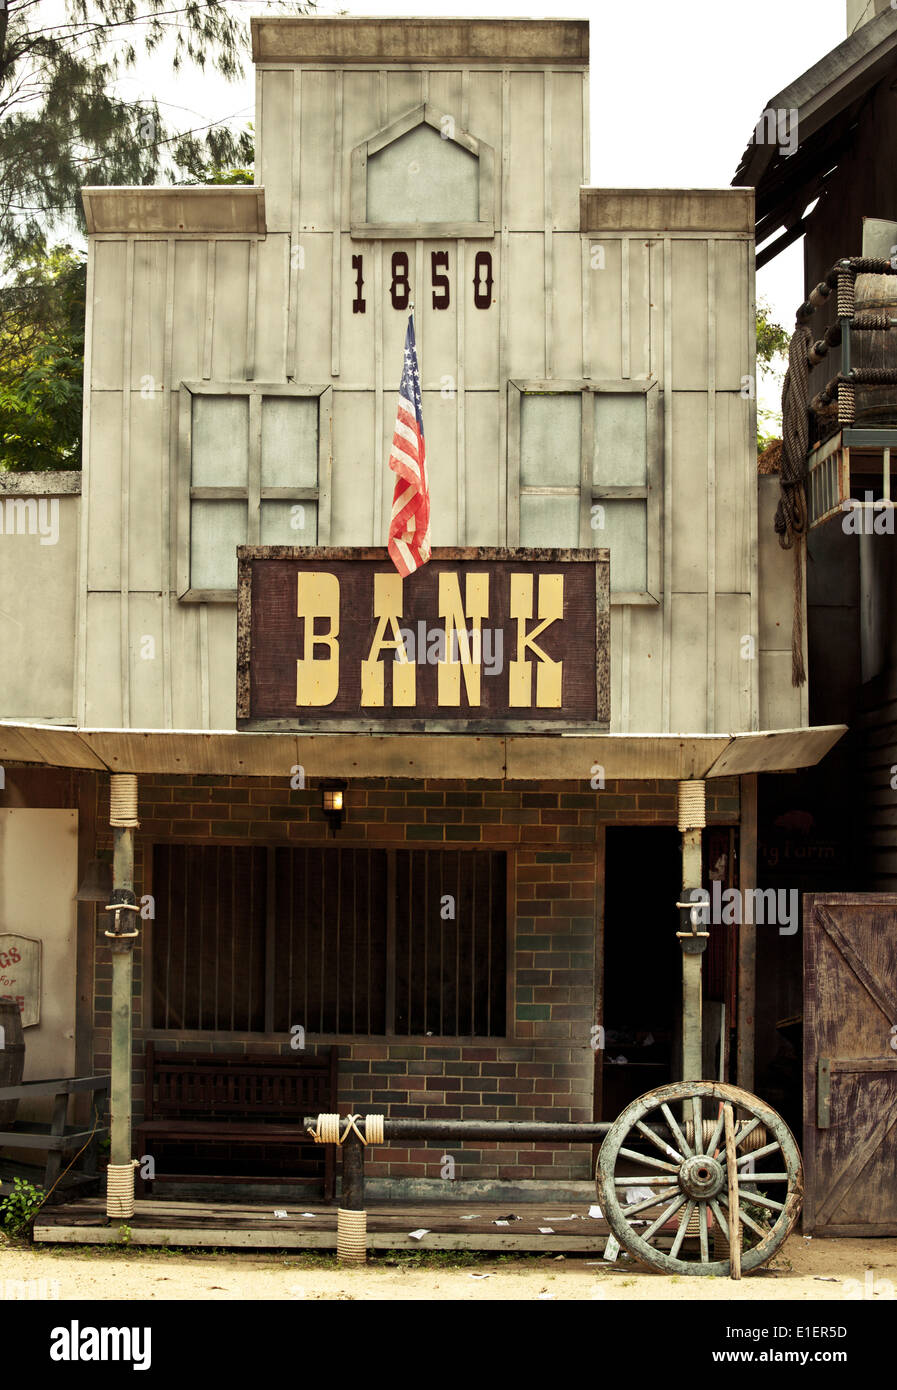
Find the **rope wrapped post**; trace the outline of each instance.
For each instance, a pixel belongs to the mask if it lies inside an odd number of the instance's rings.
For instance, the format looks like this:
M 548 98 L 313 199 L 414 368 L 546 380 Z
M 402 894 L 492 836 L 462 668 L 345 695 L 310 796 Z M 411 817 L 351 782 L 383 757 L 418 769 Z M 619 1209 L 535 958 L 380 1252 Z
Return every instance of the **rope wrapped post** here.
M 836 297 L 837 307 L 837 315 L 839 319 L 852 318 L 855 312 L 855 288 L 856 268 L 850 260 L 844 260 L 838 264 Z
M 125 1164 L 109 1164 L 107 1170 L 107 1199 L 106 1212 L 108 1217 L 131 1218 L 135 1212 L 135 1171 L 139 1160 L 134 1159 Z
M 382 1114 L 371 1114 L 363 1119 L 360 1115 L 350 1115 L 343 1120 L 338 1114 L 319 1114 L 314 1125 L 306 1121 L 308 1131 L 316 1143 L 333 1143 L 342 1148 L 342 1181 L 341 1200 L 337 1212 L 337 1255 L 340 1263 L 365 1263 L 367 1254 L 366 1233 L 366 1213 L 364 1207 L 364 1150 L 368 1143 L 384 1143 L 384 1118 Z M 359 1127 L 359 1120 L 364 1124 L 364 1132 Z
M 682 1081 L 701 1080 L 702 1064 L 702 955 L 707 943 L 708 932 L 698 930 L 695 913 L 690 905 L 689 891 L 702 886 L 702 830 L 706 823 L 706 783 L 702 780 L 685 780 L 678 783 L 678 827 L 682 834 L 682 900 L 680 904 L 681 928 L 678 935 L 682 952 Z
M 855 420 L 856 402 L 855 389 L 852 383 L 840 381 L 837 388 L 837 406 L 838 422 L 840 426 L 851 426 Z
M 347 1129 L 342 1145 L 342 1187 L 340 1204 L 337 1216 L 337 1254 L 339 1263 L 365 1263 L 367 1255 L 366 1230 L 366 1215 L 364 1199 L 364 1152 L 365 1144 L 354 1124 L 351 1131 Z

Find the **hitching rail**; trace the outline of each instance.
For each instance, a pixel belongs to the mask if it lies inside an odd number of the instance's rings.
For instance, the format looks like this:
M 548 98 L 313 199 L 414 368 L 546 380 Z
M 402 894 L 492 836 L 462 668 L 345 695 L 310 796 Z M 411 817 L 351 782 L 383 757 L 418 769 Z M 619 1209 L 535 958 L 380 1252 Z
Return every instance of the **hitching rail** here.
M 501 1142 L 587 1143 L 592 1144 L 600 1143 L 611 1127 L 609 1122 L 583 1123 L 395 1119 L 383 1118 L 382 1123 L 383 1141 L 398 1140 L 429 1140 Z M 366 1146 L 352 1126 L 346 1122 L 341 1129 L 342 1177 L 340 1209 L 346 1212 L 363 1212 L 365 1208 L 364 1179 L 364 1151 Z M 317 1138 L 320 1117 L 305 1117 L 305 1126 Z M 356 1116 L 355 1120 L 366 1121 L 366 1117 Z M 339 1142 L 334 1140 L 317 1142 Z
M 589 1123 L 532 1122 L 526 1121 L 431 1120 L 383 1118 L 383 1141 L 395 1139 L 440 1140 L 480 1140 L 490 1142 L 508 1142 L 521 1141 L 565 1143 L 600 1143 L 611 1127 L 609 1122 Z M 318 1117 L 305 1117 L 305 1126 L 313 1131 L 316 1127 Z M 345 1141 L 356 1137 L 350 1132 Z

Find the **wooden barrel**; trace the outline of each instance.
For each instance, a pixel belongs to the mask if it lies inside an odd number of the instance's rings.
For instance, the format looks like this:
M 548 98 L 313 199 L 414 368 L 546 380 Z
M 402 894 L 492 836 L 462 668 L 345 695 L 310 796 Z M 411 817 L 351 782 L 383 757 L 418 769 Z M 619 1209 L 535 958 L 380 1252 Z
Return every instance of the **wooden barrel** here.
M 25 1046 L 19 1006 L 15 1001 L 0 998 L 0 1045 L 0 1086 L 16 1085 L 23 1080 Z M 15 1122 L 18 1100 L 0 1100 L 0 1131 L 10 1128 Z
M 871 428 L 897 428 L 897 385 L 865 386 L 856 386 L 856 425 Z M 897 368 L 897 327 L 888 331 L 854 332 L 851 336 L 851 367 L 882 367 Z M 889 275 L 861 274 L 856 277 L 856 311 L 885 313 L 897 318 L 897 276 Z

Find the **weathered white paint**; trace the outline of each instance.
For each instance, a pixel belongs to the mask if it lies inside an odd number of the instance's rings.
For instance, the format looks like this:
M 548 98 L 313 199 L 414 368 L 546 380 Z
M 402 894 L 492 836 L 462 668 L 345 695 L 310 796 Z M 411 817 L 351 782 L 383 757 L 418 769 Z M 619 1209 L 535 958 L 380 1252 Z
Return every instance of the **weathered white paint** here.
M 509 381 L 656 383 L 660 467 L 648 508 L 610 498 L 607 525 L 634 550 L 612 587 L 637 597 L 645 571 L 641 536 L 657 576 L 634 607 L 613 607 L 613 728 L 701 732 L 798 724 L 807 716 L 780 655 L 759 632 L 765 570 L 758 571 L 753 404 L 743 388 L 753 372 L 753 204 L 749 190 L 581 190 L 588 168 L 584 26 L 575 24 L 367 21 L 344 54 L 345 26 L 311 18 L 298 25 L 254 22 L 258 88 L 258 190 L 187 202 L 111 190 L 90 198 L 96 233 L 91 239 L 90 380 L 85 487 L 88 505 L 79 594 L 85 625 L 79 673 L 81 718 L 96 725 L 138 720 L 148 728 L 233 725 L 235 612 L 230 602 L 184 604 L 175 546 L 186 500 L 177 462 L 182 382 L 332 389 L 329 542 L 336 545 L 384 544 L 393 485 L 386 468 L 407 312 L 392 305 L 393 257 L 405 255 L 418 328 L 435 543 L 502 544 L 543 537 L 547 508 L 583 535 L 591 503 L 588 460 L 579 496 L 519 500 L 516 490 L 518 440 L 508 414 Z M 595 486 L 641 486 L 641 447 L 620 399 L 595 426 Z M 455 202 L 456 236 L 398 234 L 374 241 L 352 237 L 359 148 L 364 150 L 368 218 L 387 218 L 392 184 L 407 216 L 445 219 Z M 471 236 L 473 141 L 494 153 L 490 236 Z M 493 289 L 488 308 L 474 306 L 474 258 L 485 251 L 492 257 Z M 431 255 L 448 253 L 449 308 L 434 308 Z M 453 171 L 424 198 L 428 141 Z M 148 667 L 135 646 L 146 632 L 159 634 L 157 667 Z M 229 445 L 222 416 L 210 466 L 224 465 Z M 449 117 L 468 144 L 440 142 L 441 116 Z M 269 509 L 260 526 L 272 536 L 284 520 Z M 211 547 L 209 583 L 227 577 Z M 354 310 L 360 257 L 364 313 Z M 115 538 L 125 509 L 131 543 Z M 742 638 L 753 639 L 756 658 L 742 658 Z M 389 57 L 391 36 L 408 56 Z M 457 50 L 466 32 L 470 58 Z
M 78 564 L 81 499 L 77 492 L 61 492 L 52 480 L 66 475 L 15 475 L 16 492 L 8 494 L 0 487 L 0 592 L 0 646 L 3 674 L 0 683 L 0 706 L 5 716 L 59 721 L 74 719 L 75 661 L 77 614 L 75 578 Z

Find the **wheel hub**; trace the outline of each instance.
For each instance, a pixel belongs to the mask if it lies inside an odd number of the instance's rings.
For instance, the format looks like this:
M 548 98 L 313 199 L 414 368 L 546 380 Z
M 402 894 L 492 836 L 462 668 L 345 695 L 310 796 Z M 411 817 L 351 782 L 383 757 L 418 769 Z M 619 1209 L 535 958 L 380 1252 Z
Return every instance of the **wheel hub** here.
M 715 1158 L 704 1155 L 695 1155 L 684 1160 L 679 1171 L 679 1188 L 689 1198 L 706 1200 L 716 1196 L 725 1183 L 725 1169 Z

